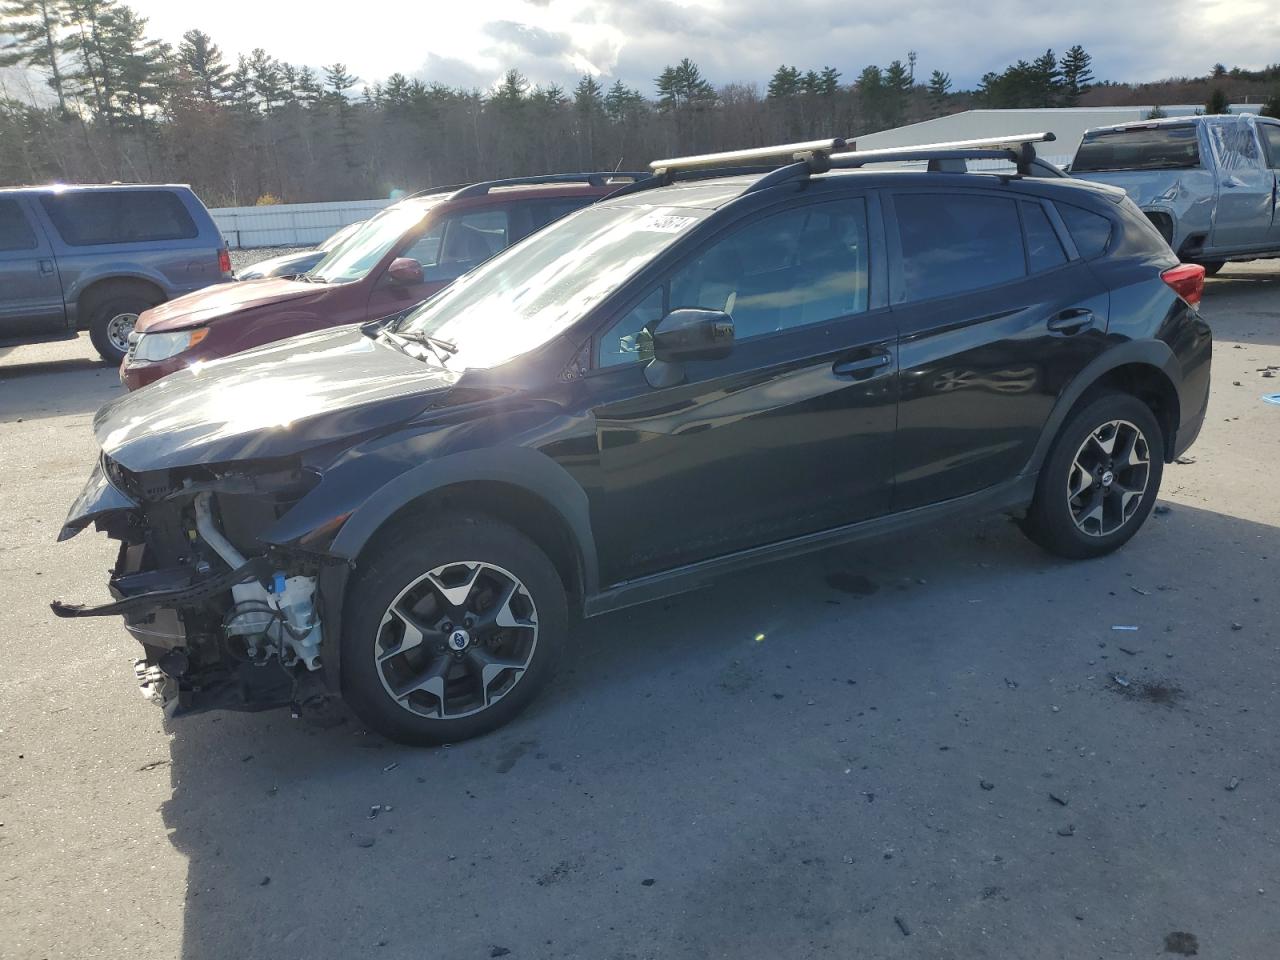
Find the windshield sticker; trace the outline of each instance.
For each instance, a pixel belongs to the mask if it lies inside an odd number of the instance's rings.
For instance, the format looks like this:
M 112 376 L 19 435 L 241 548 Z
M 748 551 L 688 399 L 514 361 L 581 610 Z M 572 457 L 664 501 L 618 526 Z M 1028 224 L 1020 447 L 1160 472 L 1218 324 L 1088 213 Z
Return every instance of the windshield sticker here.
M 636 229 L 653 232 L 676 233 L 680 232 L 695 222 L 697 218 L 684 216 L 666 215 L 651 213 L 641 220 L 637 222 Z

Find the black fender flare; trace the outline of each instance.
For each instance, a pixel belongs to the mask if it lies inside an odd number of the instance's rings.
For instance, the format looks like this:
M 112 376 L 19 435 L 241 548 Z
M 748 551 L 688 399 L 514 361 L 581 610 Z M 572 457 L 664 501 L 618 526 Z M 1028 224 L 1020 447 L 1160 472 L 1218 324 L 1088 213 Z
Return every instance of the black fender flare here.
M 1081 397 L 1109 372 L 1123 366 L 1143 365 L 1155 368 L 1166 376 L 1179 398 L 1182 391 L 1182 374 L 1180 366 L 1170 347 L 1161 340 L 1132 340 L 1111 347 L 1084 368 L 1063 390 L 1043 428 L 1038 442 L 1022 473 L 1023 477 L 1038 473 L 1069 414 Z
M 374 535 L 399 509 L 436 490 L 466 482 L 489 481 L 515 486 L 541 499 L 562 518 L 578 550 L 584 598 L 592 596 L 598 591 L 598 564 L 586 492 L 561 465 L 535 449 L 524 447 L 500 447 L 459 452 L 409 468 L 382 485 L 349 516 L 325 552 L 346 563 L 325 564 L 320 573 L 320 589 L 323 623 L 322 655 L 328 688 L 337 692 L 341 686 L 340 642 L 344 595 L 355 560 Z

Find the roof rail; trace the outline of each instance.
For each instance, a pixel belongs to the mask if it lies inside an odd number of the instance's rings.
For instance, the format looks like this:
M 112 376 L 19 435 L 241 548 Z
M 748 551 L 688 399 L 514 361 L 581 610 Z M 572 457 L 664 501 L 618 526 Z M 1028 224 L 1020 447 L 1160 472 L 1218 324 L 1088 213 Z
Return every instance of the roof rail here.
M 823 172 L 830 167 L 830 155 L 847 149 L 847 142 L 842 138 L 821 140 L 659 160 L 651 162 L 650 167 L 656 175 L 673 174 L 687 171 L 765 165 L 774 167 L 796 162 L 805 162 L 813 172 Z
M 485 195 L 493 188 L 548 184 L 566 184 L 581 183 L 596 187 L 607 186 L 611 180 L 627 180 L 634 181 L 647 179 L 652 175 L 646 172 L 632 172 L 628 171 L 610 172 L 603 172 L 556 174 L 511 178 L 476 183 L 459 188 L 451 199 L 457 199 Z

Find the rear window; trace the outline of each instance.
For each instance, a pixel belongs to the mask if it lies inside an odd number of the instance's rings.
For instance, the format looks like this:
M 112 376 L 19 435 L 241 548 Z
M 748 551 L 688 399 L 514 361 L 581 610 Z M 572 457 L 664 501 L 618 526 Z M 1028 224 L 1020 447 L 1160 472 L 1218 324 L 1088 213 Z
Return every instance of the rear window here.
M 1021 205 L 1027 245 L 1028 264 L 1032 273 L 1042 272 L 1064 265 L 1068 260 L 1058 236 L 1042 206 L 1038 203 L 1023 201 Z
M 1112 224 L 1108 218 L 1069 204 L 1057 203 L 1057 208 L 1082 258 L 1088 259 L 1102 254 L 1106 250 L 1111 238 Z
M 13 199 L 0 199 L 0 251 L 9 251 L 34 249 L 37 245 L 36 237 L 19 204 Z
M 1198 134 L 1195 124 L 1096 131 L 1086 133 L 1071 165 L 1072 173 L 1124 170 L 1191 168 L 1200 166 Z
M 96 190 L 41 196 L 41 203 L 64 241 L 71 246 L 166 241 L 196 238 L 198 234 L 196 226 L 179 197 L 172 192 L 161 190 Z
M 903 288 L 898 300 L 916 301 L 994 286 L 1026 276 L 1026 262 L 1017 207 L 1013 199 L 973 195 L 916 194 L 895 196 L 894 203 L 902 253 Z

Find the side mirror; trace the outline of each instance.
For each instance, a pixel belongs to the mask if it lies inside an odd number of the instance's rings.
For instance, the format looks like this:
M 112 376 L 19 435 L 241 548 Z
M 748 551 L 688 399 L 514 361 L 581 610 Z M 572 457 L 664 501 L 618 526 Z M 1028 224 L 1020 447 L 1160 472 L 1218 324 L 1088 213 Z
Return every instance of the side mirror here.
M 684 376 L 682 364 L 688 361 L 702 361 L 724 359 L 731 351 L 734 340 L 734 326 L 731 317 L 725 312 L 705 309 L 686 308 L 673 311 L 661 319 L 650 335 L 653 359 L 645 369 L 646 380 L 654 387 L 672 386 L 682 381 Z
M 665 362 L 675 362 L 722 359 L 729 355 L 734 341 L 734 325 L 729 315 L 721 311 L 686 308 L 672 311 L 657 324 L 653 332 L 653 350 L 655 359 Z
M 400 257 L 392 261 L 387 270 L 387 277 L 389 282 L 396 285 L 414 285 L 423 283 L 423 270 L 420 262 L 412 258 Z

